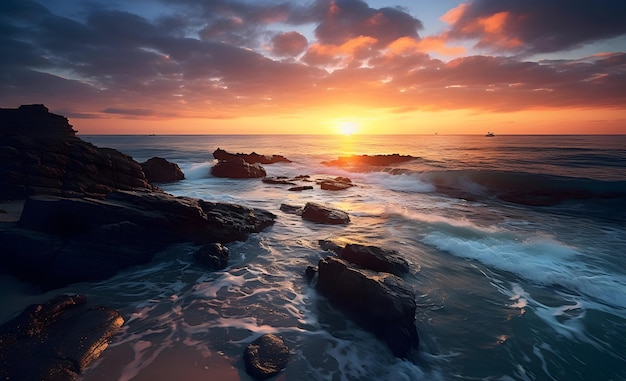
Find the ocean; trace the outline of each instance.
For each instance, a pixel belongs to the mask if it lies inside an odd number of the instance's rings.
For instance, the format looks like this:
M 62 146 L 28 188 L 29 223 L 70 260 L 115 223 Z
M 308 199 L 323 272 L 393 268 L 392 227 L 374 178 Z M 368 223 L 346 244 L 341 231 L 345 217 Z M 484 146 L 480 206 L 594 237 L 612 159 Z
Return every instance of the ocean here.
M 85 293 L 91 302 L 118 309 L 127 321 L 103 356 L 82 375 L 79 380 L 248 380 L 241 357 L 245 345 L 266 332 L 281 335 L 291 349 L 291 362 L 277 380 L 626 380 L 626 136 L 452 136 L 438 135 L 368 136 L 268 135 L 130 136 L 78 135 L 97 146 L 115 148 L 141 162 L 157 155 L 180 165 L 187 179 L 160 187 L 168 193 L 261 208 L 278 215 L 275 225 L 243 242 L 228 244 L 231 256 L 227 269 L 210 273 L 194 263 L 192 244 L 177 245 L 159 254 L 151 264 L 128 269 L 108 280 L 74 285 L 42 295 L 17 281 L 3 277 L 3 321 L 27 305 L 64 292 Z M 319 240 L 372 245 L 399 251 L 411 264 L 412 272 L 404 278 L 416 289 L 417 327 L 421 342 L 419 350 L 409 359 L 395 359 L 385 345 L 329 305 L 304 279 L 304 270 L 329 254 L 318 247 Z M 310 175 L 313 179 L 348 176 L 356 186 L 342 191 L 311 190 L 291 193 L 284 185 L 265 184 L 258 179 L 227 179 L 211 177 L 212 153 L 216 148 L 237 152 L 284 155 L 294 162 L 263 165 L 270 176 Z M 302 206 L 310 200 L 348 211 L 353 222 L 346 226 L 316 225 L 279 210 L 281 203 Z M 411 155 L 418 159 L 389 167 L 349 169 L 325 166 L 321 162 L 352 154 L 393 154 Z

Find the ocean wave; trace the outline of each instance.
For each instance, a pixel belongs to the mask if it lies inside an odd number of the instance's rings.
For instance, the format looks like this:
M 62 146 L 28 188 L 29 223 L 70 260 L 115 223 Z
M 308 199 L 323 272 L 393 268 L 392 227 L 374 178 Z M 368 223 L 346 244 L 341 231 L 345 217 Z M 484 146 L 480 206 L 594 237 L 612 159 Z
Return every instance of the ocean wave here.
M 458 257 L 474 260 L 493 268 L 513 273 L 537 284 L 562 288 L 586 295 L 605 304 L 619 309 L 626 308 L 626 295 L 622 286 L 626 281 L 626 276 L 614 274 L 585 262 L 582 254 L 579 250 L 548 237 L 538 237 L 523 239 L 498 234 L 494 235 L 456 234 L 453 229 L 448 232 L 435 231 L 426 235 L 421 242 L 450 253 Z

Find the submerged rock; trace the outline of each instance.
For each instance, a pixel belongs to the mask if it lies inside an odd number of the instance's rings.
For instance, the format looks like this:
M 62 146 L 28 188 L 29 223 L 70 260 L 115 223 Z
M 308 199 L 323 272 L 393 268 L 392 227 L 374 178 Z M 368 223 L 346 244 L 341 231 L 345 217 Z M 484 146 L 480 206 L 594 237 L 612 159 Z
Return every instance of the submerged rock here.
M 289 350 L 280 337 L 272 334 L 265 334 L 246 346 L 244 353 L 244 362 L 249 375 L 258 380 L 264 380 L 277 375 L 280 371 L 286 367 L 289 360 Z
M 101 355 L 108 346 L 110 340 L 117 332 L 125 321 L 117 311 L 103 307 L 87 308 L 85 296 L 80 295 L 58 297 L 45 303 L 28 307 L 18 316 L 0 327 L 0 380 L 44 380 L 67 381 L 73 380 L 88 366 Z
M 311 202 L 307 202 L 302 213 L 302 218 L 314 222 L 324 224 L 347 224 L 351 221 L 349 215 L 345 212 L 334 208 Z
M 415 324 L 415 315 L 416 311 L 415 292 L 410 285 L 398 277 L 391 274 L 375 272 L 370 270 L 355 268 L 346 261 L 336 258 L 328 257 L 319 261 L 317 289 L 322 295 L 326 296 L 333 305 L 351 315 L 356 322 L 372 332 L 386 343 L 395 356 L 403 358 L 408 357 L 409 353 L 419 345 L 419 338 Z
M 221 244 L 219 243 L 212 243 L 203 246 L 193 253 L 194 259 L 201 264 L 211 270 L 219 270 L 223 269 L 227 266 L 229 258 L 229 249 Z
M 216 177 L 231 178 L 261 178 L 266 176 L 266 170 L 258 164 L 250 164 L 241 158 L 235 158 L 224 161 L 220 161 L 212 167 L 211 174 Z
M 177 164 L 170 162 L 163 158 L 158 157 L 154 157 L 140 164 L 148 182 L 153 183 L 168 183 L 183 180 L 185 177 L 183 172 Z

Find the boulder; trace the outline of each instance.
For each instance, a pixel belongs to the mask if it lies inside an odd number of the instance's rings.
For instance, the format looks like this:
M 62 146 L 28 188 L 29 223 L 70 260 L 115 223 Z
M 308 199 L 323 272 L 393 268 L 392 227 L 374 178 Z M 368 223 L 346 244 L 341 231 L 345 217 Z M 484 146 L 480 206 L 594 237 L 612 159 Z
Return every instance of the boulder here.
M 44 289 L 51 289 L 77 282 L 106 279 L 125 267 L 149 262 L 157 252 L 172 244 L 189 242 L 198 244 L 225 243 L 246 239 L 250 233 L 259 232 L 273 224 L 275 216 L 268 212 L 232 204 L 215 203 L 187 197 L 175 197 L 162 192 L 132 192 L 120 191 L 109 194 L 105 199 L 75 198 L 65 198 L 53 196 L 34 196 L 26 199 L 20 221 L 0 223 L 0 266 L 14 275 L 38 285 Z
M 334 191 L 347 189 L 353 186 L 351 179 L 344 177 L 337 177 L 334 179 L 326 179 L 321 181 L 320 184 L 321 189 Z
M 229 249 L 221 244 L 219 243 L 212 243 L 210 244 L 204 245 L 194 252 L 194 259 L 201 264 L 209 269 L 214 271 L 223 269 L 227 266 L 229 258 Z
M 289 350 L 280 337 L 272 334 L 265 334 L 246 346 L 243 357 L 246 369 L 249 375 L 258 380 L 264 380 L 277 375 L 280 371 L 286 367 L 289 360 Z
M 110 340 L 117 333 L 124 321 L 117 311 L 102 307 L 87 307 L 85 295 L 63 295 L 42 304 L 29 306 L 19 315 L 0 327 L 0 380 L 43 380 L 68 381 L 73 380 L 88 366 L 101 355 L 108 346 Z
M 350 217 L 346 212 L 316 203 L 308 202 L 305 206 L 302 213 L 302 218 L 314 222 L 324 224 L 348 224 L 350 221 Z
M 280 205 L 280 210 L 288 214 L 302 215 L 303 208 L 302 207 L 286 204 L 284 204 L 284 203 Z
M 282 162 L 290 163 L 292 161 L 281 155 L 273 155 L 269 156 L 265 155 L 261 155 L 254 152 L 250 154 L 241 153 L 237 153 L 233 154 L 219 148 L 217 148 L 213 153 L 214 158 L 221 161 L 228 161 L 237 158 L 241 158 L 250 164 L 271 164 L 275 163 Z
M 385 272 L 400 276 L 409 273 L 410 269 L 409 263 L 394 250 L 388 250 L 373 246 L 368 246 L 357 244 L 347 244 L 339 253 L 340 258 L 364 268 L 375 271 Z
M 346 261 L 336 258 L 328 257 L 319 261 L 317 290 L 329 300 L 333 305 L 349 314 L 359 324 L 369 330 L 387 344 L 393 354 L 398 357 L 406 358 L 412 350 L 419 346 L 419 338 L 415 323 L 416 304 L 415 299 L 415 292 L 410 285 L 397 276 L 387 273 L 380 273 L 369 270 L 355 268 Z
M 163 158 L 158 157 L 154 157 L 140 164 L 146 178 L 149 183 L 166 183 L 179 181 L 184 179 L 185 177 L 183 172 L 177 164 L 170 162 Z
M 258 164 L 250 164 L 241 158 L 235 158 L 230 160 L 220 161 L 212 167 L 211 174 L 216 177 L 231 178 L 261 178 L 266 176 L 266 170 Z
M 327 251 L 333 252 L 337 255 L 339 255 L 343 249 L 344 248 L 330 240 L 319 240 L 318 243 L 321 249 Z

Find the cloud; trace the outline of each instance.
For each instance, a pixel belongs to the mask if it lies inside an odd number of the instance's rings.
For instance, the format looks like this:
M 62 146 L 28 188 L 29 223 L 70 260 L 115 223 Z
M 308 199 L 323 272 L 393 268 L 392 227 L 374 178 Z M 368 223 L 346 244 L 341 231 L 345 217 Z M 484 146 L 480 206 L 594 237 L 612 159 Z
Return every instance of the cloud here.
M 626 23 L 623 18 L 626 13 L 626 2 L 619 0 L 594 0 L 572 1 L 550 0 L 474 0 L 462 4 L 448 12 L 441 19 L 452 26 L 445 36 L 450 39 L 478 39 L 476 46 L 502 52 L 543 53 L 566 51 L 594 42 L 626 35 Z
M 281 56 L 287 56 L 294 57 L 298 55 L 304 51 L 308 47 L 308 42 L 307 38 L 303 35 L 294 31 L 283 33 L 276 34 L 272 40 L 272 53 Z
M 329 3 L 324 19 L 319 24 L 315 30 L 315 34 L 321 44 L 340 45 L 359 36 L 374 38 L 380 46 L 384 46 L 401 37 L 419 37 L 417 31 L 423 27 L 421 21 L 398 9 L 386 7 L 379 9 L 371 8 L 362 0 L 336 0 Z
M 457 58 L 448 62 L 429 56 L 431 52 L 457 56 L 465 52 L 444 38 L 480 38 L 482 43 L 501 50 L 536 48 L 522 31 L 524 5 L 512 0 L 507 10 L 497 3 L 476 0 L 445 15 L 452 28 L 447 35 L 419 37 L 421 22 L 404 11 L 394 8 L 373 8 L 361 0 L 268 3 L 217 0 L 209 2 L 193 0 L 155 2 L 169 11 L 166 16 L 141 16 L 130 11 L 94 5 L 81 10 L 84 18 L 70 18 L 57 15 L 35 2 L 4 0 L 0 7 L 0 103 L 14 107 L 23 103 L 44 103 L 54 110 L 68 110 L 79 117 L 170 118 L 178 117 L 217 118 L 269 115 L 277 116 L 346 105 L 371 110 L 379 109 L 400 111 L 472 109 L 490 111 L 512 111 L 533 108 L 568 107 L 622 107 L 626 102 L 626 54 L 618 52 L 591 56 L 577 60 L 523 61 L 518 57 L 477 55 Z M 540 10 L 526 17 L 535 21 Z M 521 48 L 513 45 L 515 37 L 522 42 Z M 301 24 L 307 28 L 295 30 Z

